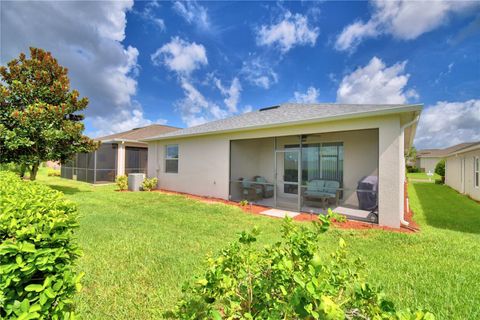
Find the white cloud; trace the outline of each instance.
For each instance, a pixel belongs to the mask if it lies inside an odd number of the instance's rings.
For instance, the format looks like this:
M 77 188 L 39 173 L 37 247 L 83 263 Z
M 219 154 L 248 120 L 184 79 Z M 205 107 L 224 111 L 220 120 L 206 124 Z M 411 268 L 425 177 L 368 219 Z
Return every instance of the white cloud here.
M 389 67 L 385 65 L 383 61 L 377 57 L 373 57 L 365 67 L 360 67 L 343 78 L 337 91 L 337 102 L 342 103 L 351 103 L 355 104 L 370 103 L 399 104 L 405 103 L 410 99 L 418 99 L 418 93 L 413 89 L 406 88 L 410 75 L 405 73 L 406 61 L 397 63 Z
M 197 1 L 176 1 L 173 5 L 173 10 L 185 19 L 187 23 L 196 25 L 203 30 L 209 30 L 211 27 L 210 19 L 206 8 L 198 4 Z
M 278 82 L 278 76 L 276 72 L 271 68 L 268 62 L 257 57 L 243 62 L 241 73 L 249 83 L 265 89 L 269 89 L 272 85 Z
M 365 23 L 358 21 L 349 25 L 343 29 L 342 33 L 338 36 L 335 44 L 335 48 L 341 51 L 350 50 L 354 50 L 365 38 L 372 37 L 379 35 L 378 24 L 371 21 Z
M 480 99 L 461 102 L 449 102 L 441 101 L 432 106 L 426 107 L 422 112 L 416 135 L 415 144 L 417 148 L 442 148 L 464 142 L 480 141 Z
M 247 105 L 243 107 L 242 112 L 242 113 L 246 113 L 251 112 L 253 111 L 253 107 L 251 105 Z
M 228 109 L 228 111 L 234 113 L 238 111 L 237 107 L 240 97 L 240 95 L 242 88 L 239 80 L 236 76 L 232 81 L 232 82 L 229 88 L 224 87 L 219 79 L 215 78 L 214 80 L 215 84 L 220 91 L 223 96 L 225 96 L 224 102 Z
M 184 91 L 185 97 L 177 102 L 176 106 L 180 111 L 182 119 L 189 127 L 202 124 L 209 121 L 224 118 L 229 115 L 228 111 L 224 110 L 216 104 L 207 100 L 190 81 L 185 78 L 181 78 L 181 86 Z
M 133 102 L 132 98 L 136 92 L 137 82 L 134 75 L 138 72 L 137 59 L 139 53 L 137 49 L 131 46 L 125 47 L 121 42 L 125 39 L 126 12 L 132 8 L 134 1 L 110 2 L 41 2 L 2 2 L 2 15 L 1 19 L 2 39 L 0 63 L 4 64 L 22 52 L 28 53 L 28 46 L 38 47 L 50 51 L 60 64 L 68 68 L 72 87 L 79 90 L 80 94 L 89 98 L 90 103 L 85 113 L 87 121 L 98 118 L 97 126 L 101 122 L 101 129 L 108 133 L 115 131 L 119 127 L 126 127 L 132 117 L 137 118 L 142 114 L 141 106 Z M 141 118 L 140 122 L 149 120 Z
M 113 133 L 127 131 L 133 128 L 140 127 L 152 124 L 152 121 L 144 118 L 144 115 L 141 109 L 135 109 L 131 111 L 127 110 L 121 110 L 117 113 L 108 118 L 104 117 L 94 117 L 91 121 L 94 126 L 99 129 L 92 132 L 92 137 L 98 137 L 107 135 Z M 161 121 L 164 123 L 166 121 Z
M 407 40 L 411 40 L 448 22 L 449 16 L 455 13 L 475 13 L 480 4 L 478 1 L 446 1 L 442 0 L 432 1 L 416 1 L 402 0 L 398 1 L 380 0 L 373 0 L 371 3 L 373 8 L 373 12 L 371 18 L 367 22 L 357 21 L 345 27 L 340 35 L 336 38 L 335 48 L 338 50 L 354 50 L 364 39 L 378 36 L 382 34 L 388 34 L 398 39 Z
M 276 46 L 284 53 L 298 45 L 307 45 L 314 46 L 320 30 L 316 27 L 309 26 L 308 19 L 307 17 L 300 14 L 293 14 L 289 11 L 287 11 L 282 20 L 275 24 L 269 25 L 262 25 L 257 33 L 257 42 L 259 45 L 272 46 Z
M 142 11 L 133 11 L 147 21 L 151 23 L 156 26 L 156 27 L 162 31 L 166 31 L 166 26 L 164 20 L 158 17 L 155 13 L 155 12 L 160 6 L 159 2 L 157 0 L 151 1 L 147 2 Z
M 177 37 L 173 37 L 170 42 L 157 49 L 155 53 L 151 55 L 152 62 L 156 65 L 164 64 L 169 69 L 178 73 L 184 74 L 188 74 L 204 65 L 208 64 L 205 47 L 201 44 L 191 43 Z
M 294 98 L 295 102 L 302 103 L 316 103 L 318 102 L 319 94 L 319 90 L 312 86 L 310 86 L 307 90 L 306 92 L 300 92 L 298 91 L 294 92 Z

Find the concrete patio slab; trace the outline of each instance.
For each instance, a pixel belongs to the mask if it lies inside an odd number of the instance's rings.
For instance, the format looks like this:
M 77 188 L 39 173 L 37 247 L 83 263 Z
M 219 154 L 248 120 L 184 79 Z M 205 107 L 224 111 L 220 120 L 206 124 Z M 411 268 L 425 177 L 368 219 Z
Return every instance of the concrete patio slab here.
M 279 218 L 283 218 L 286 216 L 293 218 L 300 214 L 297 212 L 290 211 L 277 209 L 270 209 L 261 212 L 259 213 L 265 215 Z

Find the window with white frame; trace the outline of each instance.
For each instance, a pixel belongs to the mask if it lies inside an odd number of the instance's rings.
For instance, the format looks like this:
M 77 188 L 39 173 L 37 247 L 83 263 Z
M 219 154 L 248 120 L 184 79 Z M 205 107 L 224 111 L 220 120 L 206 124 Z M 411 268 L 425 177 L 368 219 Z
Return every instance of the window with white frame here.
M 478 188 L 480 184 L 480 157 L 474 157 L 474 184 L 476 188 Z
M 178 173 L 178 158 L 179 160 L 178 144 L 172 144 L 170 145 L 166 145 L 165 154 L 165 172 L 168 173 Z

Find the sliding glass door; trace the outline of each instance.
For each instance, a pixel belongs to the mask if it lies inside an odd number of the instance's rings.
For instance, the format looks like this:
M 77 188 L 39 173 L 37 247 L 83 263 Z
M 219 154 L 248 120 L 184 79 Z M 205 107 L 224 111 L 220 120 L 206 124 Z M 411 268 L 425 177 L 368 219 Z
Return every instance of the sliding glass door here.
M 302 184 L 312 180 L 328 180 L 337 181 L 341 184 L 343 184 L 343 142 L 336 142 L 334 143 L 313 143 L 301 145 L 301 157 L 302 161 L 301 166 L 302 176 L 301 174 Z M 285 163 L 287 163 L 288 151 L 299 150 L 299 145 L 285 145 L 286 154 Z M 298 174 L 298 171 L 294 172 L 288 172 L 292 176 Z M 287 175 L 287 170 L 284 174 Z

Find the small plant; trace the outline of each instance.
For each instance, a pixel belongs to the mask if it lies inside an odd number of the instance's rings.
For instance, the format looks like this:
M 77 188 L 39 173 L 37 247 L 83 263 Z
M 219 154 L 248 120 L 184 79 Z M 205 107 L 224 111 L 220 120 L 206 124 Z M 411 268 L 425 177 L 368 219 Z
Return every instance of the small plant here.
M 241 200 L 239 203 L 240 206 L 243 207 L 248 205 L 249 204 L 248 200 Z
M 328 230 L 331 217 L 319 215 L 319 220 L 311 226 L 294 224 L 290 218 L 285 219 L 282 230 L 282 240 L 273 245 L 261 249 L 255 243 L 259 230 L 255 229 L 250 233 L 242 231 L 239 240 L 220 252 L 218 256 L 207 259 L 207 268 L 204 274 L 191 285 L 184 288 L 184 297 L 173 312 L 173 317 L 180 319 L 323 319 L 338 320 L 351 319 L 430 320 L 434 319 L 433 314 L 423 311 L 397 310 L 392 302 L 384 298 L 383 294 L 365 280 L 362 261 L 348 257 L 345 240 L 340 239 L 338 249 L 329 256 L 322 247 L 322 234 Z
M 338 222 L 343 223 L 347 221 L 347 219 L 344 215 L 334 212 L 329 208 L 326 216 L 329 220 Z
M 61 174 L 60 170 L 50 169 L 48 169 L 47 174 L 47 176 L 51 176 L 60 177 L 61 175 Z
M 128 189 L 128 177 L 125 175 L 121 175 L 117 176 L 115 181 L 117 186 L 121 192 Z
M 142 183 L 142 190 L 145 191 L 151 191 L 151 190 L 156 188 L 158 181 L 159 180 L 155 177 L 153 178 L 145 178 L 143 182 Z

